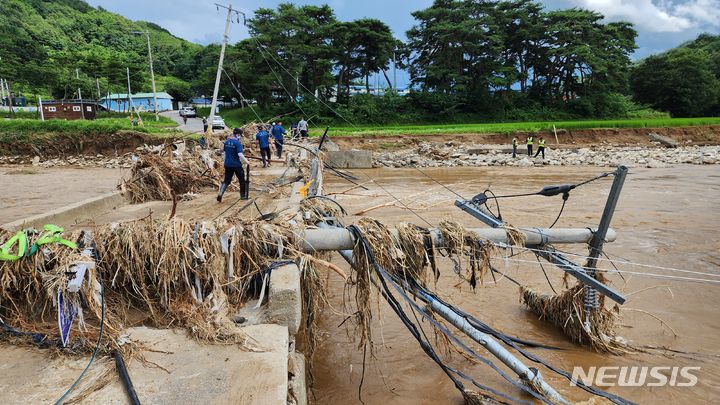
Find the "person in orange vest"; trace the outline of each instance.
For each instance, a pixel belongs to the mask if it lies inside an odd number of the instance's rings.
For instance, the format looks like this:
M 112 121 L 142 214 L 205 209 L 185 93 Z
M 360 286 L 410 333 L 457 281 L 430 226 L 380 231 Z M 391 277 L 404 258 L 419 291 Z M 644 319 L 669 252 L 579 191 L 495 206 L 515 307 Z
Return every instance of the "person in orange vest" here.
M 526 139 L 527 147 L 527 152 L 529 157 L 532 157 L 532 152 L 533 148 L 534 138 L 532 134 L 528 134 Z
M 538 143 L 538 149 L 534 157 L 536 157 L 539 155 L 538 154 L 542 153 L 542 158 L 545 159 L 545 141 L 543 137 L 540 137 Z

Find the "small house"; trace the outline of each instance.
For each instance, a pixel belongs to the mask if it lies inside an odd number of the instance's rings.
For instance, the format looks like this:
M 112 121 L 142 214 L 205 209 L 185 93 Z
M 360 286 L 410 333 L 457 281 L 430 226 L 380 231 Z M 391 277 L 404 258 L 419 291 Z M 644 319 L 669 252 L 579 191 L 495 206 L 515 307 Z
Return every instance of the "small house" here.
M 92 120 L 96 119 L 97 105 L 96 101 L 92 100 L 43 100 L 41 106 L 43 116 L 45 120 L 54 119 L 79 120 L 80 119 Z
M 155 98 L 153 93 L 141 93 L 131 94 L 129 98 L 127 93 L 117 93 L 106 96 L 100 99 L 98 103 L 107 110 L 118 112 L 130 112 L 133 108 L 142 112 L 154 112 Z M 165 92 L 157 92 L 157 97 L 158 111 L 166 111 L 173 110 L 173 97 Z M 130 101 L 132 98 L 132 106 Z

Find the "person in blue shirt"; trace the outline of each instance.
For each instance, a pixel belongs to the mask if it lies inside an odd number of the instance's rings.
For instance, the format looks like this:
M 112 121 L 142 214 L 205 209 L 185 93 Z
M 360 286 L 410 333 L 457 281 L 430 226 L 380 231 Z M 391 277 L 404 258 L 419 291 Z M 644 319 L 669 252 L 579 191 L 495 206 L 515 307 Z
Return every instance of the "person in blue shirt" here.
M 263 167 L 269 167 L 270 165 L 271 154 L 270 147 L 270 134 L 266 131 L 264 126 L 259 126 L 258 131 L 255 137 L 259 145 L 261 157 L 262 159 Z
M 279 122 L 273 126 L 271 130 L 272 135 L 274 139 L 274 143 L 278 159 L 282 159 L 282 150 L 284 142 L 284 136 L 286 132 L 281 122 Z
M 249 171 L 249 163 L 243 153 L 243 147 L 238 138 L 241 132 L 237 130 L 224 142 L 223 152 L 224 158 L 224 178 L 217 196 L 217 201 L 222 202 L 223 195 L 232 181 L 234 175 L 237 177 L 240 183 L 240 194 L 242 200 L 248 200 L 248 185 L 244 176 L 243 165 L 247 165 Z

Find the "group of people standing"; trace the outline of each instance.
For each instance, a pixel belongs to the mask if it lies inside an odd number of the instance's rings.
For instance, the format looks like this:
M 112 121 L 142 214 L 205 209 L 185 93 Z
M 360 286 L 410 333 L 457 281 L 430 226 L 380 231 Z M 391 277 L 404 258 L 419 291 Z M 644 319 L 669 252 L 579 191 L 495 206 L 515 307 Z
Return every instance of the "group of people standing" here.
M 234 177 L 237 177 L 240 183 L 240 191 L 241 199 L 248 199 L 250 164 L 244 154 L 243 146 L 239 139 L 243 133 L 242 129 L 235 128 L 229 138 L 224 143 L 223 147 L 225 175 L 216 200 L 221 203 L 224 194 Z M 271 138 L 274 146 L 277 158 L 281 159 L 287 131 L 283 126 L 282 122 L 274 122 L 270 125 L 259 125 L 255 136 L 260 152 L 263 168 L 271 166 Z M 291 133 L 294 138 L 301 137 L 308 138 L 308 124 L 304 117 L 296 124 L 292 125 Z
M 533 133 L 529 133 L 526 138 L 527 150 L 527 154 L 529 157 L 533 157 L 533 148 L 535 140 Z M 546 141 L 541 135 L 538 140 L 538 147 L 537 151 L 534 156 L 535 157 L 542 153 L 542 158 L 545 159 L 545 147 Z M 517 151 L 518 141 L 517 137 L 513 137 L 512 142 L 513 152 L 512 156 L 514 159 L 517 155 Z

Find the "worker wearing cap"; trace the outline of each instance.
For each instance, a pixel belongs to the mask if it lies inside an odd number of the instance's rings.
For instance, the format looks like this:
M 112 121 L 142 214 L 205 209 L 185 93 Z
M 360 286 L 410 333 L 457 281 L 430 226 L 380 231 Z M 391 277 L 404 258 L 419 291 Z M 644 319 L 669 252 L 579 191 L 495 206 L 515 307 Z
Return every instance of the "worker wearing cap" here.
M 217 196 L 217 201 L 221 202 L 224 193 L 232 181 L 234 175 L 237 177 L 240 183 L 240 193 L 241 199 L 248 199 L 247 189 L 248 185 L 245 179 L 243 165 L 247 165 L 249 171 L 249 163 L 243 152 L 243 147 L 237 136 L 243 132 L 236 128 L 230 136 L 224 143 L 223 151 L 224 153 L 224 178 Z
M 274 143 L 277 156 L 280 160 L 282 157 L 282 150 L 284 143 L 284 136 L 286 132 L 281 122 L 276 123 L 278 124 L 274 124 L 271 130 L 271 133 L 274 139 Z
M 532 157 L 532 155 L 534 140 L 533 134 L 528 133 L 526 140 L 527 146 L 527 152 L 529 157 Z
M 258 132 L 255 137 L 259 145 L 260 153 L 262 159 L 263 167 L 267 167 L 270 166 L 271 155 L 270 146 L 270 136 L 268 132 L 263 125 L 258 127 Z
M 518 140 L 516 136 L 512 138 L 512 148 L 513 152 L 512 153 L 512 157 L 515 158 L 517 153 L 517 150 Z
M 541 136 L 538 141 L 538 149 L 534 156 L 535 157 L 539 156 L 537 155 L 541 153 L 542 153 L 542 158 L 545 159 L 545 141 L 543 137 Z

